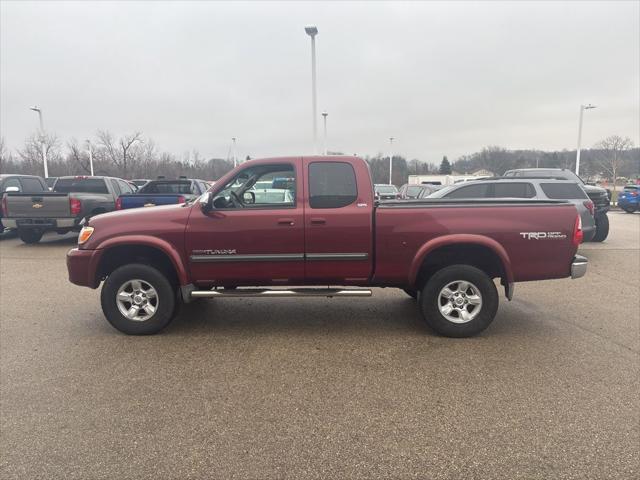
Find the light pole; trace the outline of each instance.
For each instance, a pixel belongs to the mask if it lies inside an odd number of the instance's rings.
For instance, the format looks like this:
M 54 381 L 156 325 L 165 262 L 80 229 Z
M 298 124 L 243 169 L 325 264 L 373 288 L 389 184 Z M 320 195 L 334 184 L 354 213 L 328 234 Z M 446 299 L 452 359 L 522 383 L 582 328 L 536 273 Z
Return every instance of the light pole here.
M 583 121 L 583 116 L 584 110 L 595 109 L 597 107 L 594 105 L 588 104 L 586 105 L 581 105 L 580 108 L 579 120 L 578 139 L 577 145 L 576 164 L 576 168 L 575 173 L 579 176 L 580 161 L 581 151 L 581 141 Z
M 325 111 L 322 112 L 323 120 L 324 133 L 323 140 L 323 154 L 327 156 L 327 121 L 328 113 Z
M 390 143 L 390 153 L 389 158 L 390 156 L 389 165 L 389 184 L 392 185 L 392 168 L 393 148 L 393 143 L 394 137 L 389 137 Z
M 317 127 L 317 97 L 316 74 L 316 60 L 315 37 L 318 33 L 318 30 L 316 26 L 305 26 L 305 31 L 311 38 L 311 52 L 312 74 L 312 107 L 313 129 L 313 136 L 315 153 L 318 154 Z
M 88 139 L 87 138 L 86 142 L 88 146 L 89 157 L 90 167 L 90 175 L 93 176 L 94 176 L 93 160 L 92 149 L 91 141 Z
M 236 137 L 232 137 L 232 144 L 233 151 L 232 153 L 233 157 L 234 169 L 237 165 L 236 146 Z
M 48 178 L 48 169 L 47 154 L 45 142 L 45 134 L 43 120 L 42 111 L 38 106 L 30 107 L 30 109 L 38 113 L 39 117 L 40 130 L 41 142 L 41 150 L 43 159 L 44 169 L 44 174 L 45 178 Z

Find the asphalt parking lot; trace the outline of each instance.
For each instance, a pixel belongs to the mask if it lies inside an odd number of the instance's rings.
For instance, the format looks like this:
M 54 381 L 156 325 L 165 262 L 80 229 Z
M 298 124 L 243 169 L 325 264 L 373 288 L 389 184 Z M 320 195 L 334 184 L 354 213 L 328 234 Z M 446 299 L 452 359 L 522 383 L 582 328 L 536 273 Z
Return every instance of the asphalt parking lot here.
M 413 301 L 399 290 L 378 289 L 370 299 L 228 299 L 186 305 L 175 322 L 162 335 L 130 338 L 117 332 L 102 318 L 98 292 L 74 286 L 66 281 L 65 252 L 75 244 L 74 236 L 47 235 L 41 244 L 28 246 L 11 237 L 0 240 L 0 477 L 4 479 L 57 478 L 73 479 L 116 478 L 505 478 L 637 478 L 640 467 L 640 401 L 639 392 L 640 316 L 640 214 L 610 213 L 611 235 L 604 244 L 586 244 L 580 250 L 590 261 L 587 277 L 517 285 L 513 303 L 502 299 L 499 314 L 490 328 L 477 338 L 455 340 L 436 336 L 422 323 Z

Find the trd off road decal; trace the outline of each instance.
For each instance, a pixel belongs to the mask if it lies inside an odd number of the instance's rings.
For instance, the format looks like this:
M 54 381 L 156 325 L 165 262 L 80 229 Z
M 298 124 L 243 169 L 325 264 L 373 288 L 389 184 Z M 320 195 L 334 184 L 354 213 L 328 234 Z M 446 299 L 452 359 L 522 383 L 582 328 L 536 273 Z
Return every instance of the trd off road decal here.
M 532 240 L 560 239 L 564 239 L 567 238 L 567 235 L 560 232 L 520 232 L 519 234 L 523 239 Z

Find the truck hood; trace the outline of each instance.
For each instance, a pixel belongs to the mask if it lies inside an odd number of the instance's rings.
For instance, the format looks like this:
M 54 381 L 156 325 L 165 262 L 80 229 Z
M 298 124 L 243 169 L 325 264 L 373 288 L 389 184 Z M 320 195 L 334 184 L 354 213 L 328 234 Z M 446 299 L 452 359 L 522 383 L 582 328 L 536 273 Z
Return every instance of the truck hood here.
M 86 249 L 92 249 L 101 248 L 104 242 L 114 237 L 139 236 L 162 237 L 166 235 L 173 235 L 184 232 L 193 203 L 174 205 L 160 206 L 116 211 L 98 215 L 90 219 L 88 225 L 94 228 L 94 232 L 90 238 L 81 248 Z

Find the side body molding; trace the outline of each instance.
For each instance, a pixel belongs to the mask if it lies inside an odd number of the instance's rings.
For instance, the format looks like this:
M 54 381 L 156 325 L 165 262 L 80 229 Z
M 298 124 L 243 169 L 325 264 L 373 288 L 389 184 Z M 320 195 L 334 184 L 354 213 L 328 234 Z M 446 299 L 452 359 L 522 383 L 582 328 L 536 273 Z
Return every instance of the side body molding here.
M 108 239 L 101 243 L 95 248 L 105 250 L 114 247 L 128 245 L 137 245 L 146 246 L 158 249 L 168 256 L 172 263 L 176 271 L 180 284 L 185 285 L 189 283 L 189 277 L 185 267 L 184 261 L 179 253 L 172 244 L 160 238 L 146 235 L 125 235 Z
M 506 284 L 513 284 L 514 280 L 510 259 L 506 251 L 502 245 L 492 238 L 481 235 L 469 234 L 452 234 L 438 237 L 428 241 L 419 248 L 411 264 L 409 271 L 408 285 L 414 285 L 421 266 L 426 257 L 432 252 L 438 248 L 445 246 L 452 245 L 471 244 L 486 247 L 493 251 L 501 261 L 506 277 L 504 280 Z

